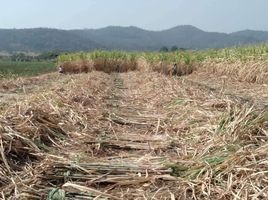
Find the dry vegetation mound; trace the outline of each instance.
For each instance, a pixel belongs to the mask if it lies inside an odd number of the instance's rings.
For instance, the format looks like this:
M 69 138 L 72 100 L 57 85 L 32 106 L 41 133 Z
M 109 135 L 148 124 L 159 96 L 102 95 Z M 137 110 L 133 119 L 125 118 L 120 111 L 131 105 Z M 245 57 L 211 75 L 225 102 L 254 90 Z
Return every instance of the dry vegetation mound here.
M 92 71 L 93 67 L 92 64 L 93 66 L 92 62 L 86 61 L 74 61 L 72 62 L 68 61 L 70 62 L 65 62 L 58 66 L 60 72 L 63 73 L 87 73 Z
M 240 61 L 238 60 L 234 62 L 235 61 L 215 60 L 207 60 L 201 65 L 203 65 L 203 69 L 207 74 L 212 73 L 216 75 L 214 76 L 225 76 L 232 77 L 232 78 L 241 82 L 256 83 L 261 84 L 266 83 L 267 85 L 268 81 L 268 61 L 266 60 L 258 60 Z

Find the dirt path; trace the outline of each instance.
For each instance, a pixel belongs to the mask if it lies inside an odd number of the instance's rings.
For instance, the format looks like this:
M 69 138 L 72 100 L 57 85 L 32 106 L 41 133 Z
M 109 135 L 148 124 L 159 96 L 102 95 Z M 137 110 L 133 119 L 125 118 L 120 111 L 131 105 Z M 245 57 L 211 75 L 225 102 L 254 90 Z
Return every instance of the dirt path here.
M 129 199 L 138 199 L 146 196 L 151 197 L 154 195 L 161 199 L 166 195 L 170 196 L 170 192 L 168 188 L 163 188 L 160 194 L 155 194 L 156 189 L 153 185 L 164 180 L 168 183 L 177 179 L 169 174 L 173 171 L 168 165 L 170 158 L 162 155 L 164 151 L 170 148 L 172 140 L 169 139 L 168 135 L 163 133 L 160 127 L 165 119 L 165 116 L 152 107 L 149 102 L 141 101 L 142 96 L 133 87 L 132 83 L 126 83 L 127 79 L 126 75 L 114 74 L 110 76 L 113 80 L 113 84 L 103 102 L 103 112 L 97 123 L 100 128 L 88 137 L 86 135 L 77 145 L 72 144 L 68 146 L 75 146 L 84 147 L 84 152 L 80 148 L 72 150 L 71 154 L 66 155 L 69 159 L 76 157 L 73 155 L 79 155 L 81 164 L 77 164 L 87 172 L 92 172 L 89 174 L 84 174 L 84 181 L 81 177 L 79 170 L 70 174 L 68 179 L 79 182 L 85 181 L 82 185 L 86 185 L 89 187 L 93 187 L 98 190 L 113 194 L 112 198 Z M 55 168 L 53 172 L 49 172 L 50 179 L 57 178 L 53 175 L 60 169 Z M 76 195 L 71 198 L 78 198 Z
M 45 90 L 32 99 L 41 99 L 34 103 L 28 102 L 25 106 L 21 105 L 13 108 L 20 114 L 13 121 L 9 121 L 12 116 L 0 119 L 6 123 L 4 129 L 30 132 L 27 128 L 33 126 L 36 134 L 40 129 L 57 134 L 59 130 L 66 134 L 60 141 L 55 137 L 46 137 L 46 151 L 31 153 L 40 157 L 31 167 L 26 165 L 22 171 L 17 173 L 12 177 L 16 184 L 11 181 L 3 188 L 12 196 L 21 199 L 43 199 L 50 195 L 49 200 L 59 199 L 64 196 L 68 199 L 209 199 L 221 195 L 221 199 L 229 199 L 233 195 L 233 191 L 225 191 L 230 179 L 229 175 L 240 177 L 244 175 L 243 170 L 236 170 L 239 165 L 241 169 L 246 163 L 240 163 L 232 157 L 238 158 L 242 153 L 254 152 L 260 149 L 267 136 L 257 134 L 253 126 L 252 133 L 247 140 L 235 131 L 243 129 L 244 110 L 246 125 L 248 121 L 247 117 L 251 110 L 250 105 L 234 98 L 230 98 L 230 88 L 227 93 L 209 89 L 208 87 L 188 81 L 184 78 L 171 77 L 156 73 L 150 73 L 132 72 L 108 75 L 100 72 L 63 77 L 57 81 L 57 85 L 50 84 Z M 234 190 L 242 194 L 240 190 L 255 191 L 250 188 L 253 180 L 246 182 L 234 182 Z M 260 180 L 261 174 L 256 167 L 252 172 L 256 174 L 256 179 Z M 41 111 L 35 115 L 37 107 L 45 112 L 43 118 Z M 29 117 L 27 113 L 30 107 L 33 114 Z M 261 157 L 255 158 L 254 163 L 258 162 Z M 251 134 L 249 127 L 245 133 Z M 235 166 L 231 166 L 231 162 L 237 162 Z M 260 123 L 254 119 L 254 125 Z M 234 91 L 234 96 L 241 96 Z M 13 127 L 19 120 L 19 125 Z M 262 130 L 266 130 L 262 123 Z M 222 176 L 220 180 L 218 174 Z

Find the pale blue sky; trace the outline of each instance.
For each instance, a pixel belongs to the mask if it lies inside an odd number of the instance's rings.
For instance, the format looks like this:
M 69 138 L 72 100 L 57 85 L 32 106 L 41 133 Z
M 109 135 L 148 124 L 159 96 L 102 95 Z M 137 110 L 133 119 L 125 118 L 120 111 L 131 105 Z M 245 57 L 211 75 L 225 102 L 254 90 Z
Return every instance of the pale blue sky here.
M 268 30 L 268 0 L 0 0 L 0 28 L 28 28 L 43 27 L 67 29 L 96 28 L 105 27 L 111 25 L 129 26 L 132 25 L 151 30 L 158 30 L 170 28 L 177 25 L 181 25 L 190 24 L 207 31 L 229 32 L 246 29 L 264 30 Z

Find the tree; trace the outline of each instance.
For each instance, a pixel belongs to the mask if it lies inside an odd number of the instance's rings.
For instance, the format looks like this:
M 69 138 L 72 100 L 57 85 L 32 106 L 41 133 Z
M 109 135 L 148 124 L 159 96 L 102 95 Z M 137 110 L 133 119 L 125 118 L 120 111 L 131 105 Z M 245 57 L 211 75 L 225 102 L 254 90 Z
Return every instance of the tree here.
M 171 51 L 178 51 L 178 47 L 174 45 L 174 46 L 171 47 Z
M 179 48 L 180 51 L 186 51 L 188 49 L 184 48 Z
M 161 47 L 160 52 L 168 52 L 169 50 L 166 46 L 162 46 L 164 47 Z
M 60 54 L 60 51 L 59 50 L 56 50 L 52 51 L 44 52 L 37 57 L 39 60 L 52 60 L 56 59 Z

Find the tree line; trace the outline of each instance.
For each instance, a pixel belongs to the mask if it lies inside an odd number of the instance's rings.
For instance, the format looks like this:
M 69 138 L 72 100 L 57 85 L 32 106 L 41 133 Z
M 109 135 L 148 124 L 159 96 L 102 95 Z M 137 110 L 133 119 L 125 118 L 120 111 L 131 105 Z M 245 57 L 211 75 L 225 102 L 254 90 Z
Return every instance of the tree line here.
M 161 47 L 160 52 L 171 52 L 180 51 L 184 51 L 188 49 L 182 48 L 178 48 L 178 47 L 174 45 L 174 47 L 173 45 L 170 49 L 166 46 Z
M 8 58 L 12 61 L 23 62 L 40 61 L 52 61 L 56 59 L 61 53 L 60 51 L 50 51 L 48 52 L 44 52 L 38 55 L 30 55 L 26 53 L 21 52 L 19 53 L 14 53 L 10 56 Z

